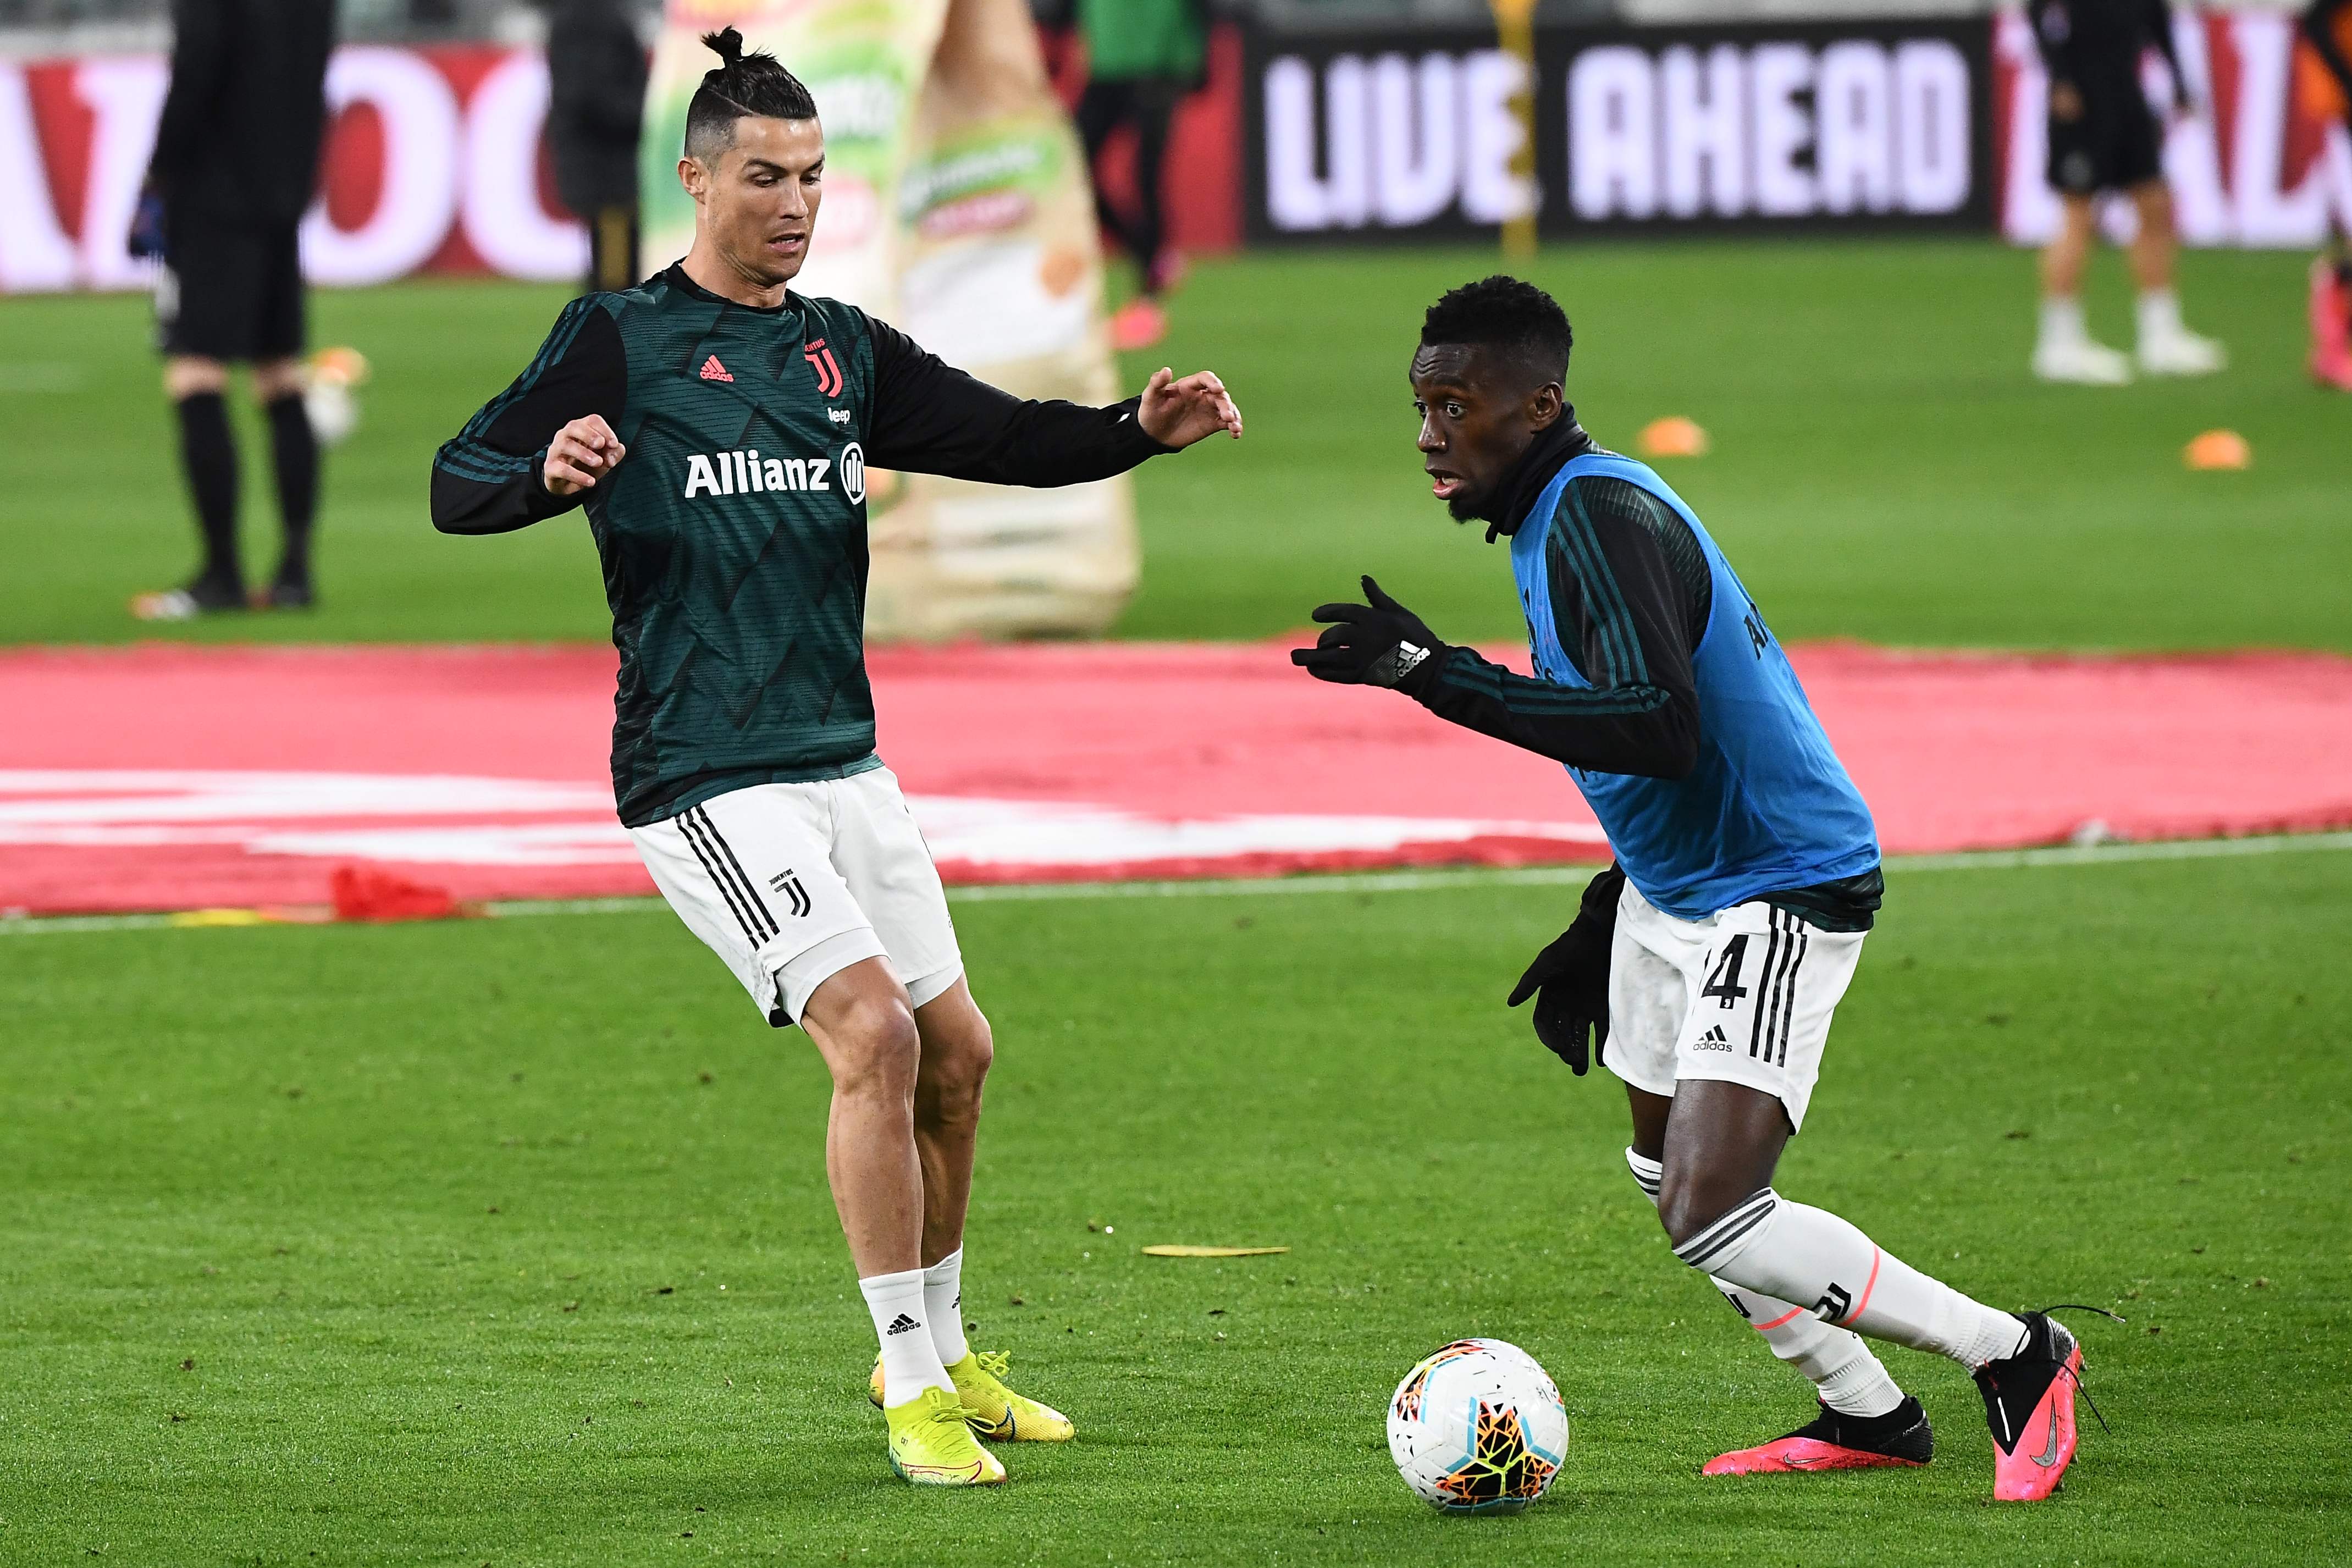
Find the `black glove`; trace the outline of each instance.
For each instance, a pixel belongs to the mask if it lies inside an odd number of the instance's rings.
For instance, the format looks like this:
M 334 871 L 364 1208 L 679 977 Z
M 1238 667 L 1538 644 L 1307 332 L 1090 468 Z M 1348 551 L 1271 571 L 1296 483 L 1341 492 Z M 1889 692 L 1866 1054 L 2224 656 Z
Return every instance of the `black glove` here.
M 163 260 L 166 258 L 165 212 L 163 195 L 150 184 L 140 195 L 127 237 L 127 252 L 132 258 L 142 260 Z
M 1391 600 L 1368 574 L 1360 580 L 1369 604 L 1333 603 L 1318 606 L 1311 616 L 1317 623 L 1331 623 L 1313 648 L 1293 649 L 1290 660 L 1323 681 L 1395 688 L 1411 673 L 1445 650 L 1418 616 Z
M 1509 995 L 1507 1005 L 1517 1007 L 1532 996 L 1537 998 L 1532 1020 L 1538 1041 L 1560 1058 L 1580 1077 L 1589 1069 L 1587 1034 L 1591 1033 L 1591 1059 L 1601 1057 L 1609 1031 L 1608 996 L 1611 953 L 1619 898 L 1626 878 L 1614 864 L 1593 879 L 1582 896 L 1579 915 L 1568 930 L 1537 956 Z

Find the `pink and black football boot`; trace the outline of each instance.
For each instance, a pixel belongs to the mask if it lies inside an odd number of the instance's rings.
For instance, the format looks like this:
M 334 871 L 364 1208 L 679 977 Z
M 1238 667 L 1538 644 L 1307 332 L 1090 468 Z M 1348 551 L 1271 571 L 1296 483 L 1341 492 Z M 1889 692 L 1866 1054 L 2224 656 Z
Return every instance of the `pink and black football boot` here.
M 1875 1417 L 1842 1414 L 1822 1404 L 1814 1421 L 1767 1444 L 1719 1455 L 1703 1467 L 1702 1475 L 1714 1476 L 1888 1468 L 1918 1468 L 1933 1458 L 1933 1432 L 1917 1398 L 1906 1396 L 1894 1410 Z
M 1973 1373 L 1985 1403 L 1988 1422 L 1995 1447 L 1995 1500 L 2040 1500 L 2056 1492 L 2076 1452 L 2077 1439 L 2074 1398 L 2080 1385 L 2081 1351 L 2075 1336 L 2043 1312 L 2021 1313 L 2027 1337 L 2015 1353 L 1986 1363 Z

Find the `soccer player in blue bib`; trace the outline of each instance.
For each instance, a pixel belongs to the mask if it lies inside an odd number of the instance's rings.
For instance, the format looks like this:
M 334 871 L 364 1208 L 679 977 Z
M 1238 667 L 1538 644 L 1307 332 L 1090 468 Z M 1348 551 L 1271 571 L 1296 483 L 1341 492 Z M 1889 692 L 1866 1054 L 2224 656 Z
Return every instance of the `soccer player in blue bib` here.
M 1884 889 L 1874 825 L 1760 612 L 1697 517 L 1654 471 L 1594 443 L 1563 396 L 1572 334 L 1561 307 L 1536 286 L 1497 276 L 1451 291 L 1429 310 L 1410 373 L 1426 469 L 1453 516 L 1507 540 L 1536 674 L 1524 677 L 1441 639 L 1366 577 L 1367 604 L 1324 605 L 1313 616 L 1328 628 L 1292 660 L 1323 680 L 1395 688 L 1446 720 L 1563 763 L 1608 834 L 1617 862 L 1591 881 L 1573 925 L 1534 961 L 1508 1001 L 1534 1000 L 1538 1037 L 1582 1076 L 1589 1042 L 1627 1089 L 1633 1129 L 1626 1162 L 1683 1261 L 1704 1272 L 1775 1352 L 1815 1384 L 1819 1415 L 1780 1439 L 1711 1460 L 1706 1474 L 1923 1465 L 1934 1451 L 1929 1423 L 1863 1341 L 1867 1336 L 1949 1356 L 1975 1374 L 1996 1445 L 1996 1498 L 2032 1500 L 2054 1490 L 2074 1451 L 2075 1339 L 2045 1314 L 1998 1311 L 1911 1268 L 1839 1215 L 1782 1197 L 1771 1184 L 1780 1152 L 1802 1123 L 1834 1010 L 1852 977 Z

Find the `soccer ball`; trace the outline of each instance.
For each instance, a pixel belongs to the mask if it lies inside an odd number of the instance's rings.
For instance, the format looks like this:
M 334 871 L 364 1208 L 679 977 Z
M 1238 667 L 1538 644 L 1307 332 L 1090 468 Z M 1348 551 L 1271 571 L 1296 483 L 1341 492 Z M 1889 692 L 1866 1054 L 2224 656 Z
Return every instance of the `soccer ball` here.
M 1426 1501 L 1446 1512 L 1517 1513 L 1544 1495 L 1560 1468 L 1568 1445 L 1569 1425 L 1562 1400 L 1552 1380 L 1527 1352 L 1500 1340 L 1469 1339 L 1452 1342 L 1418 1363 L 1399 1385 L 1389 1405 L 1388 1434 L 1391 1454 L 1405 1481 Z

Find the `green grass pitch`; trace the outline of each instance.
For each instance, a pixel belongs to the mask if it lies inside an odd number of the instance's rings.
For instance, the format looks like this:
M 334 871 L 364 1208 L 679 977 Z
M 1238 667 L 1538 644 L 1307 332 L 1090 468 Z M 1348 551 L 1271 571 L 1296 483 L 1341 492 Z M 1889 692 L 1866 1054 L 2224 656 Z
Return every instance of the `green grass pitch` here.
M 2037 387 L 2026 375 L 2034 290 L 2031 256 L 1980 241 L 1559 247 L 1531 268 L 1567 302 L 1580 336 L 1570 393 L 1597 437 L 1624 448 L 1650 418 L 1685 414 L 1714 433 L 1714 455 L 1664 467 L 1718 536 L 1784 637 L 1848 636 L 1905 645 L 2352 647 L 2341 586 L 2352 574 L 2342 482 L 2347 405 L 2303 379 L 2303 258 L 2290 255 L 2190 254 L 2182 264 L 2189 318 L 2231 343 L 2232 369 L 2211 379 L 2108 391 Z M 1412 251 L 1209 260 L 1182 297 L 1164 351 L 1125 366 L 1130 386 L 1160 362 L 1223 371 L 1250 418 L 1249 438 L 1148 465 L 1139 480 L 1148 565 L 1122 635 L 1164 638 L 1274 637 L 1370 571 L 1449 637 L 1517 637 L 1504 563 L 1444 517 L 1420 479 L 1404 374 L 1422 310 L 1442 289 L 1495 267 L 1486 252 Z M 331 458 L 320 552 L 324 605 L 316 615 L 215 622 L 174 636 L 309 640 L 603 638 L 608 632 L 593 552 L 576 519 L 488 543 L 436 539 L 424 510 L 429 452 L 530 359 L 562 294 L 513 284 L 421 284 L 314 299 L 314 341 L 358 345 L 376 365 L 362 432 Z M 7 497 L 9 570 L 0 580 L 0 640 L 114 640 L 143 634 L 123 613 L 130 594 L 179 581 L 194 556 L 141 300 L 0 300 L 0 494 Z M 2240 429 L 2256 453 L 2246 473 L 2186 474 L 2179 448 L 2215 426 Z M 265 447 L 247 447 L 248 567 L 267 573 L 273 557 Z M 2095 272 L 2093 324 L 2111 341 L 2127 341 L 2128 303 L 2113 258 Z
M 1000 1035 L 971 1232 L 966 1312 L 1024 1380 L 1082 1423 L 1075 1446 L 1008 1450 L 1013 1482 L 998 1494 L 917 1494 L 889 1478 L 861 1382 L 872 1351 L 822 1178 L 825 1079 L 804 1038 L 762 1027 L 719 966 L 664 910 L 446 925 L 0 936 L 10 1201 L 1 1212 L 0 1562 L 211 1564 L 848 1563 L 2309 1563 L 2338 1556 L 2352 1468 L 2339 1438 L 2351 1384 L 2343 1195 L 2352 1179 L 2346 855 L 2315 848 L 2240 859 L 1963 870 L 1898 868 L 1783 1187 L 1845 1212 L 1892 1249 L 1997 1302 L 2108 1304 L 2131 1322 L 2083 1320 L 2089 1385 L 2107 1415 L 2053 1502 L 1996 1507 L 1977 1394 L 1948 1363 L 1887 1352 L 1937 1424 L 1942 1457 L 1927 1471 L 1702 1481 L 1705 1458 L 1801 1419 L 1807 1393 L 1669 1251 L 1622 1165 L 1622 1100 L 1607 1078 L 1571 1079 L 1498 1003 L 1524 956 L 1555 931 L 1574 889 L 1485 877 L 1411 891 L 1258 889 L 1200 897 L 961 900 L 967 955 Z M 1409 1495 L 1384 1454 L 1385 1395 L 1419 1354 L 1467 1332 L 1508 1336 L 1540 1356 L 1562 1384 L 1575 1436 L 1554 1500 L 1515 1520 L 1445 1520 Z M 1289 1255 L 1214 1265 L 1140 1258 L 1151 1241 L 1287 1244 Z
M 437 1563 L 1336 1562 L 2300 1563 L 2338 1556 L 2352 1489 L 2344 1212 L 2352 1079 L 2343 1049 L 2352 857 L 2319 848 L 2235 859 L 1941 871 L 1899 868 L 1784 1185 L 1848 1214 L 1895 1251 L 1999 1303 L 2103 1302 L 2133 1320 L 2084 1327 L 2091 1386 L 2110 1417 L 2053 1504 L 1996 1508 L 1976 1394 L 1956 1368 L 1889 1352 L 1939 1426 L 1944 1456 L 1926 1473 L 1701 1482 L 1699 1462 L 1802 1419 L 1806 1394 L 1669 1253 L 1622 1167 L 1622 1100 L 1606 1079 L 1570 1079 L 1498 999 L 1568 914 L 1574 888 L 1477 876 L 1406 892 L 1297 885 L 1177 899 L 962 899 L 957 919 L 1000 1040 L 973 1226 L 969 1316 L 1085 1434 L 1067 1450 L 1016 1449 L 1001 1495 L 918 1496 L 888 1479 L 860 1382 L 871 1348 L 822 1178 L 823 1073 L 802 1037 L 761 1028 L 717 963 L 663 910 L 433 926 L 0 935 L 0 1136 L 11 1200 L 0 1208 L 0 1563 Z M 2302 384 L 2299 258 L 2195 254 L 2183 264 L 2190 320 L 2232 345 L 2227 375 L 2100 394 L 2030 384 L 2031 259 L 1983 243 L 1559 247 L 1535 268 L 1579 324 L 1572 396 L 1605 442 L 1665 413 L 1698 418 L 1717 449 L 1664 469 L 1724 541 L 1783 637 L 2036 647 L 2351 647 L 2341 404 Z M 1517 637 L 1503 563 L 1444 520 L 1418 482 L 1402 372 L 1422 306 L 1489 257 L 1406 251 L 1203 264 L 1160 360 L 1225 372 L 1252 432 L 1142 472 L 1146 578 L 1125 636 L 1272 637 L 1370 569 L 1448 637 Z M 303 640 L 604 637 L 594 561 L 576 522 L 486 543 L 438 541 L 424 520 L 425 454 L 529 356 L 561 295 L 523 286 L 422 284 L 316 300 L 316 340 L 356 343 L 376 362 L 363 432 L 330 459 L 320 613 L 207 623 L 169 636 Z M 139 300 L 0 300 L 0 483 L 7 521 L 0 640 L 122 640 L 129 594 L 177 580 L 190 542 Z M 1518 1340 L 1559 1377 L 1576 1434 L 1556 1499 L 1519 1520 L 1442 1520 L 1395 1479 L 1381 1436 L 1384 1396 L 1419 1354 L 1473 1331 Z M 2252 440 L 2251 472 L 2184 474 L 2179 446 L 2218 425 Z M 1289 1244 L 1287 1257 L 1186 1265 L 1137 1256 L 1150 1240 Z M 269 507 L 257 442 L 247 466 L 249 562 L 267 570 Z M 2105 263 L 2094 325 L 2119 338 L 2127 307 Z

